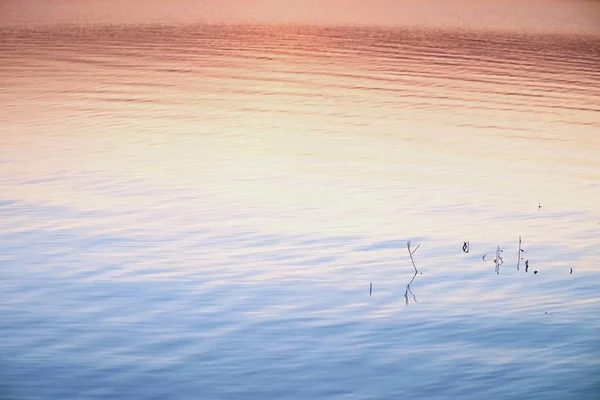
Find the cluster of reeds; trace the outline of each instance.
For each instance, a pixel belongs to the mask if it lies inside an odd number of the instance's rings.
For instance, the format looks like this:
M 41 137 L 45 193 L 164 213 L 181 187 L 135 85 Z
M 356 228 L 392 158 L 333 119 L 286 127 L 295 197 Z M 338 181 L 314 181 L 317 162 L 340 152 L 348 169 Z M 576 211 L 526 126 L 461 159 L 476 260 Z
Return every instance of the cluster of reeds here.
M 409 305 L 409 293 L 415 302 L 417 302 L 416 296 L 411 289 L 411 285 L 417 276 L 418 272 L 413 256 L 419 248 L 419 244 L 415 249 L 411 249 L 411 243 L 409 239 L 407 242 L 407 248 L 410 259 L 414 269 L 414 274 L 406 287 L 405 294 L 404 294 L 406 305 Z M 503 250 L 497 245 L 495 257 L 493 261 L 495 266 L 495 271 L 498 275 L 500 272 L 500 267 L 505 263 L 502 256 Z M 523 259 L 523 254 L 525 251 L 522 247 L 522 239 L 519 235 L 518 242 L 517 262 L 516 267 L 518 272 L 520 269 L 520 264 Z M 462 251 L 468 254 L 470 250 L 470 242 L 468 241 L 463 242 Z M 529 262 L 528 258 L 525 262 L 525 272 L 528 273 L 529 267 Z M 372 295 L 373 286 L 371 281 L 370 286 L 369 294 Z M 484 253 L 481 260 L 486 261 L 486 256 Z M 542 208 L 541 203 L 538 203 L 538 211 Z M 570 267 L 570 275 L 574 270 Z M 537 269 L 532 273 L 537 274 Z

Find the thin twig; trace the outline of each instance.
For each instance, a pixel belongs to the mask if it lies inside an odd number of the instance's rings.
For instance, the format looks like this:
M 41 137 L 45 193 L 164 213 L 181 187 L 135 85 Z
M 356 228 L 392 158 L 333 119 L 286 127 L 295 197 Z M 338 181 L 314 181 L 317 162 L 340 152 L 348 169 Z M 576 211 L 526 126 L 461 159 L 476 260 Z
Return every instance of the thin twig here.
M 521 244 L 521 236 L 519 236 L 519 241 L 518 258 L 517 267 L 517 271 L 519 271 L 520 262 L 521 258 L 521 251 L 522 253 Z
M 413 257 L 413 254 L 417 251 L 420 246 L 420 244 L 412 251 L 411 252 L 410 245 L 410 241 L 407 241 L 407 247 L 411 261 L 415 271 L 416 274 L 418 271 L 415 264 Z
M 413 254 L 417 251 L 420 246 L 420 244 L 411 252 L 410 252 L 411 256 Z M 408 250 L 410 251 L 410 249 Z
M 418 249 L 420 247 L 420 243 L 414 250 L 411 251 L 410 245 L 410 241 L 407 241 L 407 249 L 415 272 L 412 278 L 408 284 L 407 285 L 404 297 L 405 297 L 405 302 L 407 306 L 409 301 L 408 296 L 409 292 L 412 296 L 416 304 L 418 302 L 415 295 L 412 291 L 410 287 L 410 286 L 415 279 L 418 273 L 415 262 L 414 263 L 413 255 Z
M 498 246 L 497 245 L 496 257 L 494 261 L 496 265 L 495 270 L 497 274 L 499 274 L 499 270 L 501 265 L 503 264 L 503 260 L 499 253 L 503 252 L 503 250 Z

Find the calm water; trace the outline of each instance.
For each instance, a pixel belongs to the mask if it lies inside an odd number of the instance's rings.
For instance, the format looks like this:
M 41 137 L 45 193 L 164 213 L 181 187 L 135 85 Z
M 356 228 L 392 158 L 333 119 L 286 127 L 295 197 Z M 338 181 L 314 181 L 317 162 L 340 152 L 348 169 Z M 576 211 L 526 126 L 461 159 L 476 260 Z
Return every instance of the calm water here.
M 173 27 L 142 26 L 64 27 L 32 30 L 5 27 L 0 34 L 0 399 L 447 399 L 600 399 L 600 38 L 450 31 L 289 27 L 201 26 Z M 408 238 L 415 249 L 416 276 L 405 245 Z M 498 275 L 493 260 L 498 245 L 504 252 Z M 517 271 L 519 235 L 524 251 Z M 469 240 L 469 254 L 460 248 Z

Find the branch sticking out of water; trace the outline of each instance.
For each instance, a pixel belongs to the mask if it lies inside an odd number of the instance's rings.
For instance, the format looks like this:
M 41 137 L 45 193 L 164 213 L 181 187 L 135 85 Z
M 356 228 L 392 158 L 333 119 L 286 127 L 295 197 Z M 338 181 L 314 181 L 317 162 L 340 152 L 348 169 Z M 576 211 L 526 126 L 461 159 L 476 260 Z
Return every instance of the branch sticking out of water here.
M 408 284 L 407 285 L 404 297 L 405 297 L 405 302 L 407 306 L 409 302 L 408 296 L 409 292 L 412 296 L 414 301 L 418 302 L 415 295 L 414 294 L 411 289 L 410 286 L 416 277 L 418 273 L 414 260 L 413 255 L 418 249 L 421 246 L 419 245 L 413 250 L 411 250 L 410 245 L 410 241 L 407 241 L 407 249 L 415 272 L 412 278 Z
M 519 271 L 520 263 L 521 258 L 522 260 L 521 253 L 525 251 L 521 248 L 521 236 L 519 236 L 519 243 L 518 258 L 517 267 L 517 271 Z
M 417 269 L 413 258 L 413 254 L 417 251 L 420 246 L 419 244 L 415 249 L 411 251 L 410 246 L 410 241 L 407 241 L 407 247 L 411 261 L 415 271 L 416 274 L 418 271 Z
M 496 257 L 494 260 L 495 266 L 495 270 L 498 275 L 499 273 L 499 269 L 502 264 L 503 264 L 503 260 L 500 254 L 504 251 L 503 250 L 502 251 L 498 245 L 497 248 L 496 253 Z

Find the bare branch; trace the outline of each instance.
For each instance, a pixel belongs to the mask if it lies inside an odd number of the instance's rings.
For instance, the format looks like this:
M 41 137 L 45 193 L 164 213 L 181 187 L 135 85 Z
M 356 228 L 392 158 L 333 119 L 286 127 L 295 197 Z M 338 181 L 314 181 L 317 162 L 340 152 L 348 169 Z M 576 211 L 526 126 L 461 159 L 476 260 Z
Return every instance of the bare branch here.
M 407 241 L 407 247 L 411 261 L 415 271 L 416 274 L 418 271 L 415 264 L 413 257 L 414 252 L 421 246 L 419 245 L 416 247 L 414 251 L 411 251 L 410 246 L 410 241 Z
M 519 243 L 518 258 L 517 267 L 517 271 L 519 271 L 520 262 L 521 258 L 521 253 L 523 250 L 521 248 L 521 236 L 519 236 Z
M 404 297 L 405 297 L 405 304 L 408 305 L 409 301 L 408 294 L 410 293 L 413 298 L 414 301 L 417 302 L 416 296 L 415 295 L 412 291 L 410 287 L 410 286 L 415 279 L 418 273 L 414 260 L 413 255 L 418 249 L 420 247 L 420 243 L 414 250 L 411 250 L 410 245 L 410 241 L 407 241 L 407 249 L 415 272 L 412 278 L 408 284 L 407 285 Z
M 499 273 L 500 267 L 503 263 L 503 258 L 502 260 L 501 254 L 503 251 L 498 245 L 497 248 L 496 253 L 496 257 L 494 260 L 495 266 L 495 270 L 498 275 Z
M 420 243 L 410 254 L 412 255 L 413 254 L 417 251 L 420 246 Z

